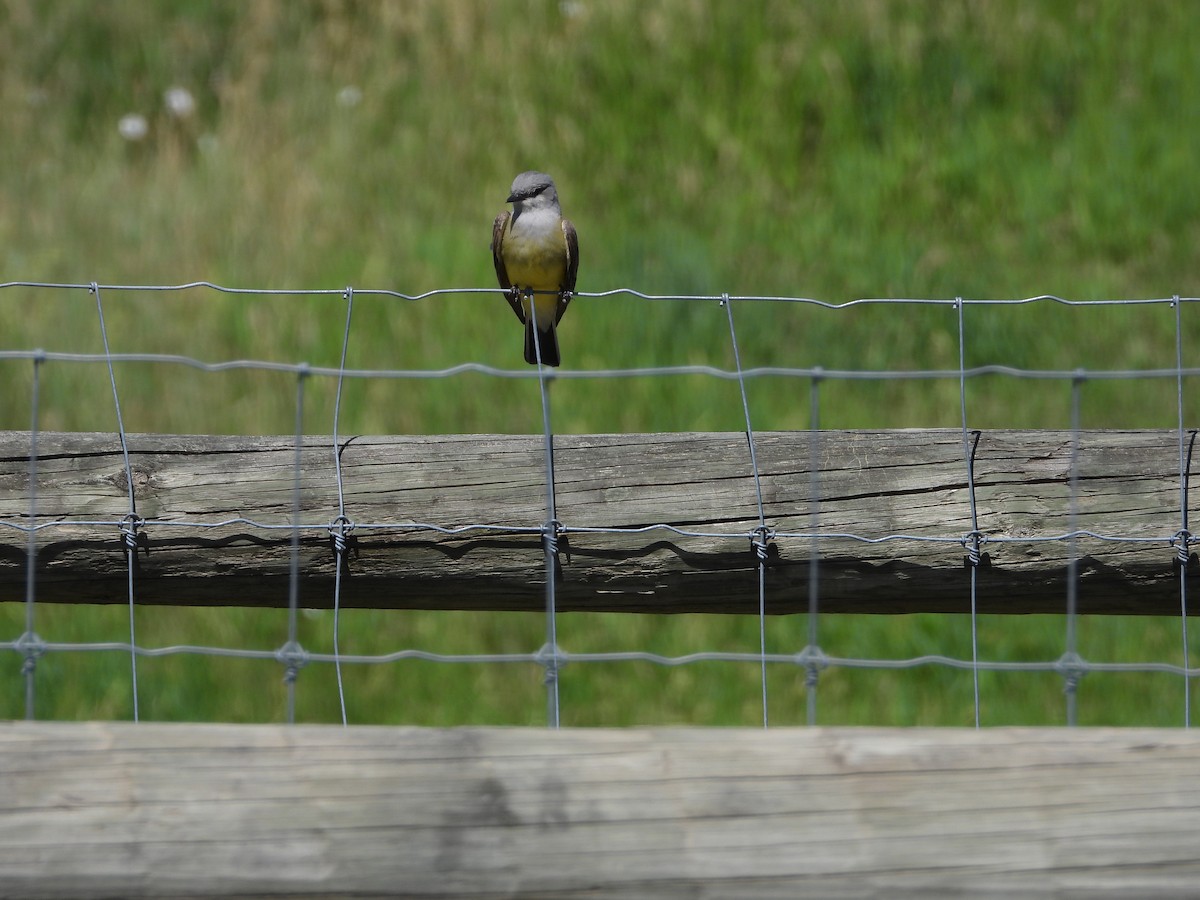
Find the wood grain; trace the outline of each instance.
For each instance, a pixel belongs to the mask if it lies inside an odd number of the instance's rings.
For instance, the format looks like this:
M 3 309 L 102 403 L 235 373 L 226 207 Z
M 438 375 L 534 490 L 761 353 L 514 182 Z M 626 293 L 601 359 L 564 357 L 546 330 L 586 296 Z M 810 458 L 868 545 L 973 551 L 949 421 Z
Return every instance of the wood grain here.
M 568 528 L 556 587 L 558 610 L 656 612 L 750 612 L 758 609 L 758 572 L 750 537 L 760 520 L 746 436 L 735 432 L 560 436 L 555 441 L 557 518 Z M 346 606 L 536 610 L 544 608 L 545 556 L 539 531 L 547 519 L 542 438 L 520 435 L 350 437 L 339 447 L 347 516 L 357 525 L 341 599 Z M 973 529 L 962 433 L 953 430 L 825 431 L 816 436 L 820 610 L 828 612 L 964 612 L 970 610 L 970 580 L 961 539 Z M 275 527 L 291 525 L 295 439 L 132 434 L 129 441 L 137 513 L 149 521 L 134 572 L 137 603 L 281 606 L 287 597 L 291 529 L 265 530 L 242 522 L 203 530 L 172 524 L 246 518 Z M 1178 615 L 1180 591 L 1170 539 L 1182 525 L 1177 431 L 1084 431 L 1078 445 L 1077 528 L 1106 535 L 1149 539 L 1145 544 L 1077 539 L 1079 609 L 1084 612 Z M 975 456 L 975 501 L 989 566 L 977 570 L 979 612 L 1062 612 L 1065 608 L 1071 542 L 1056 539 L 1071 529 L 1070 479 L 1073 438 L 1069 432 L 983 432 Z M 116 522 L 129 512 L 128 481 L 115 434 L 39 434 L 37 522 L 64 522 L 39 532 L 36 581 L 40 601 L 109 603 L 127 600 L 127 562 L 116 524 L 85 524 L 89 520 Z M 813 509 L 810 432 L 756 434 L 765 519 L 775 531 L 766 579 L 768 614 L 807 611 Z M 339 514 L 331 439 L 309 436 L 302 449 L 302 522 L 300 595 L 306 607 L 331 605 L 336 561 L 326 526 Z M 29 434 L 0 433 L 0 601 L 25 598 L 26 533 L 13 527 L 29 523 Z M 575 531 L 580 528 L 638 529 L 660 524 L 705 534 L 687 537 L 663 528 L 621 533 Z M 453 529 L 471 525 L 517 526 L 526 533 L 483 527 L 450 534 L 427 527 Z
M 1200 735 L 1187 731 L 1080 729 L 680 729 L 586 730 L 355 728 L 104 723 L 11 723 L 0 729 L 0 895 L 51 897 L 171 896 L 654 897 L 724 898 L 998 896 L 1073 897 L 1194 897 L 1200 871 L 1194 836 L 1200 827 Z

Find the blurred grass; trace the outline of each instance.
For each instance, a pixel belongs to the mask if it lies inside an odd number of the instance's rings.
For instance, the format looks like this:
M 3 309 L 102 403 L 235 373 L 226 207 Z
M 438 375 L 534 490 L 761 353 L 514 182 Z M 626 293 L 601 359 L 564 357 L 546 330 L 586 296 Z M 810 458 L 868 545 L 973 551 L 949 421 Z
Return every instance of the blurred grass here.
M 1080 299 L 1193 295 L 1200 242 L 1194 157 L 1200 123 L 1200 22 L 1187 5 L 1168 2 L 666 2 L 203 2 L 96 4 L 81 0 L 11 0 L 0 6 L 0 279 L 145 284 L 205 280 L 259 288 L 383 287 L 406 292 L 493 285 L 487 231 L 516 171 L 549 170 L 582 237 L 580 289 L 818 296 L 1015 297 L 1047 292 Z M 114 350 L 337 364 L 345 309 L 340 299 L 105 291 L 105 314 Z M 784 303 L 735 307 L 743 364 L 865 369 L 954 368 L 958 319 L 950 308 L 868 307 L 834 312 Z M 967 310 L 966 363 L 1043 368 L 1173 366 L 1175 315 L 1168 307 L 1070 309 L 1044 305 Z M 708 664 L 666 670 L 628 664 L 568 667 L 561 678 L 566 723 L 752 723 L 758 719 L 758 668 Z M 519 366 L 520 329 L 495 296 L 457 294 L 414 303 L 361 295 L 356 301 L 350 366 L 429 369 L 468 361 Z M 537 723 L 544 713 L 540 672 L 528 667 L 404 663 L 345 671 L 352 721 Z M 294 425 L 290 377 L 129 365 L 117 369 L 127 429 L 140 432 L 289 433 Z M 655 303 L 622 297 L 575 301 L 560 334 L 570 368 L 731 362 L 726 315 L 715 303 Z M 541 429 L 535 384 L 465 375 L 435 382 L 349 382 L 342 413 L 343 433 L 533 432 Z M 700 378 L 643 378 L 621 384 L 558 382 L 555 427 L 564 432 L 742 429 L 737 387 Z M 255 720 L 279 718 L 283 694 L 277 664 L 176 657 L 140 661 L 142 714 L 156 718 Z M 831 670 L 821 678 L 820 721 L 894 724 L 970 722 L 970 675 L 925 668 L 903 672 Z M 543 642 L 541 617 L 347 611 L 342 650 L 382 653 L 409 646 L 453 652 L 530 652 Z M 755 650 L 758 622 L 711 617 L 562 616 L 565 649 Z M 825 384 L 821 420 L 826 428 L 958 425 L 958 385 L 951 381 Z M 84 292 L 8 288 L 0 293 L 0 347 L 99 350 L 94 300 Z M 968 624 L 954 617 L 821 618 L 823 648 L 842 656 L 970 655 Z M 39 664 L 40 714 L 65 717 L 130 715 L 128 660 L 116 654 L 51 654 Z M 246 610 L 138 610 L 139 641 L 277 648 L 286 632 L 283 613 Z M 968 407 L 975 427 L 1067 427 L 1069 386 L 989 377 L 968 384 Z M 1164 676 L 1092 676 L 1084 682 L 1079 715 L 1088 722 L 1178 723 L 1183 686 Z M 112 430 L 111 398 L 101 366 L 46 365 L 38 414 L 43 429 Z M 1085 427 L 1174 427 L 1174 384 L 1146 381 L 1087 383 L 1081 410 Z M 1178 622 L 1091 619 L 1080 630 L 1087 658 L 1180 659 Z M 1057 676 L 983 675 L 984 722 L 1061 722 Z M 1061 619 L 1005 617 L 981 621 L 981 654 L 994 659 L 1056 659 L 1064 649 Z M 46 640 L 117 640 L 128 634 L 127 610 L 37 608 L 37 630 Z M 749 384 L 756 429 L 807 428 L 808 384 L 767 378 Z M 29 427 L 29 366 L 0 362 L 0 428 Z M 338 717 L 331 669 L 316 666 L 300 676 L 300 716 L 324 722 Z M 804 720 L 803 672 L 770 670 L 773 720 Z M 310 432 L 329 431 L 333 386 L 315 378 L 305 413 Z M 800 650 L 808 629 L 803 617 L 767 623 L 771 650 Z M 162 99 L 170 87 L 186 87 L 197 103 L 190 117 L 171 116 Z M 331 617 L 305 617 L 304 645 L 328 649 Z M 147 118 L 144 140 L 123 140 L 116 123 L 130 112 Z M 1194 365 L 1200 320 L 1184 309 L 1185 364 Z M 15 654 L 0 714 L 21 715 Z M 4 607 L 1 633 L 20 634 L 24 610 Z

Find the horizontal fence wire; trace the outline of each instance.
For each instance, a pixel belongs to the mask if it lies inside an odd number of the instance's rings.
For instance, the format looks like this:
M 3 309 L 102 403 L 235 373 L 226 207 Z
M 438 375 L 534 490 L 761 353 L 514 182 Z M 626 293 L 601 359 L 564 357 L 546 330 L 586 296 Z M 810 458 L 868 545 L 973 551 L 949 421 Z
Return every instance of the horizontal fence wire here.
M 137 659 L 188 655 L 274 661 L 285 667 L 288 722 L 294 719 L 296 685 L 301 668 L 312 663 L 335 666 L 343 724 L 347 722 L 342 666 L 392 664 L 409 660 L 458 664 L 515 663 L 542 667 L 547 691 L 547 722 L 556 727 L 560 719 L 558 672 L 567 663 L 644 663 L 672 668 L 711 661 L 759 666 L 763 726 L 768 724 L 767 666 L 794 666 L 805 672 L 808 723 L 816 723 L 819 674 L 829 668 L 898 670 L 937 666 L 974 672 L 974 724 L 981 725 L 978 675 L 982 672 L 1053 673 L 1063 678 L 1069 724 L 1076 724 L 1075 697 L 1080 678 L 1091 673 L 1158 673 L 1184 678 L 1182 723 L 1191 725 L 1190 684 L 1200 673 L 1188 660 L 1187 578 L 1180 578 L 1181 662 L 1107 662 L 1082 659 L 1077 650 L 1077 570 L 1080 540 L 1117 544 L 1165 544 L 1174 547 L 1185 570 L 1194 539 L 1189 531 L 1187 483 L 1194 432 L 1187 438 L 1183 380 L 1200 376 L 1200 367 L 1185 367 L 1182 309 L 1198 297 L 1072 300 L 1048 294 L 1012 299 L 864 298 L 835 303 L 804 297 L 737 295 L 660 295 L 625 288 L 574 295 L 599 300 L 720 303 L 727 315 L 733 369 L 704 364 L 582 370 L 510 369 L 469 362 L 437 369 L 366 369 L 347 366 L 355 297 L 374 296 L 414 302 L 450 295 L 493 296 L 502 292 L 490 288 L 441 289 L 414 294 L 378 289 L 241 289 L 202 281 L 171 285 L 121 285 L 12 281 L 0 283 L 0 295 L 21 288 L 85 292 L 93 298 L 104 346 L 101 352 L 87 353 L 0 346 L 0 360 L 32 364 L 29 510 L 0 510 L 0 527 L 25 534 L 27 546 L 24 633 L 0 645 L 22 657 L 26 717 L 34 718 L 37 662 L 45 653 L 114 652 L 130 655 L 134 718 L 138 717 Z M 540 380 L 547 497 L 545 522 L 535 526 L 483 522 L 449 527 L 433 522 L 384 523 L 353 520 L 345 502 L 338 440 L 343 387 L 348 379 L 447 379 L 467 374 Z M 748 442 L 747 453 L 758 497 L 757 526 L 750 531 L 684 528 L 667 522 L 632 527 L 607 527 L 557 520 L 553 463 L 553 416 L 546 388 L 547 380 L 640 378 L 648 376 L 700 376 L 738 383 Z M 295 447 L 290 524 L 273 524 L 242 516 L 213 520 L 143 517 L 138 513 L 115 366 L 128 363 L 186 367 L 207 373 L 247 369 L 295 376 Z M 447 654 L 409 648 L 373 655 L 340 652 L 338 639 L 342 562 L 348 532 L 539 535 L 546 557 L 546 643 L 525 653 Z M 681 538 L 749 542 L 758 555 L 759 652 L 702 651 L 674 657 L 639 651 L 577 653 L 557 646 L 555 576 L 558 542 L 572 534 L 640 534 L 660 531 Z M 959 385 L 963 455 L 972 519 L 955 532 L 942 535 L 852 533 L 821 528 L 819 451 L 821 391 L 829 382 L 951 380 Z M 146 647 L 137 643 L 134 625 L 137 547 L 147 531 L 219 529 L 234 525 L 259 531 L 291 533 L 291 556 L 287 640 L 280 648 L 262 650 L 190 645 Z M 894 541 L 933 543 L 968 550 L 972 658 L 930 654 L 898 659 L 827 655 L 818 642 L 821 548 L 835 542 L 882 544 Z M 104 322 L 105 295 L 120 292 L 179 292 L 191 290 L 250 296 L 326 297 L 347 305 L 338 367 L 249 359 L 208 361 L 177 354 L 112 352 Z M 989 377 L 1062 382 L 1071 386 L 1070 527 L 1058 533 L 1015 537 L 981 534 L 975 511 L 973 461 L 966 387 L 970 380 Z M 1179 528 L 1153 535 L 1127 535 L 1077 527 L 1080 387 L 1091 380 L 1174 379 L 1176 390 L 1180 491 Z M 959 368 L 919 370 L 842 370 L 819 367 L 743 366 L 733 311 L 739 304 L 793 304 L 837 311 L 860 307 L 941 306 L 957 316 Z M 1005 365 L 965 366 L 969 311 L 972 307 L 1021 307 L 1042 303 L 1070 307 L 1170 307 L 1175 312 L 1175 358 L 1172 365 L 1133 369 L 1026 369 Z M 41 372 L 50 364 L 105 364 L 129 490 L 129 513 L 121 518 L 40 518 L 37 491 Z M 1008 661 L 979 658 L 975 576 L 984 544 L 1057 543 L 1069 547 L 1063 654 L 1057 659 Z M 35 631 L 37 595 L 37 535 L 67 526 L 119 530 L 128 548 L 129 640 L 79 643 L 44 640 Z M 811 445 L 809 531 L 775 530 L 764 512 L 748 389 L 767 376 L 806 380 L 810 385 Z M 766 633 L 767 547 L 778 538 L 810 544 L 808 645 L 793 653 L 769 652 Z M 301 453 L 305 447 L 305 384 L 312 378 L 337 379 L 332 431 L 338 507 L 330 521 L 301 521 Z M 309 652 L 298 643 L 299 542 L 304 534 L 331 535 L 338 558 L 334 591 L 334 653 Z

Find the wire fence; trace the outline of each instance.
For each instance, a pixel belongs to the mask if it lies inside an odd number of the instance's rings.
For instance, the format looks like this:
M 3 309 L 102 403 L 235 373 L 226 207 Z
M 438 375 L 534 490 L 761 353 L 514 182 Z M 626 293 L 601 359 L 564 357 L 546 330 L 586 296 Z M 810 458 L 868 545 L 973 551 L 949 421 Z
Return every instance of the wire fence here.
M 205 282 L 171 285 L 124 285 L 12 282 L 0 284 L 0 304 L 20 288 L 87 293 L 93 304 L 102 346 L 89 353 L 0 346 L 0 361 L 30 366 L 28 510 L 0 509 L 0 528 L 25 536 L 24 630 L 0 646 L 19 655 L 26 718 L 36 717 L 39 660 L 49 653 L 102 652 L 128 655 L 134 720 L 140 719 L 138 660 L 184 655 L 275 661 L 283 667 L 287 722 L 294 722 L 300 671 L 311 664 L 328 664 L 335 670 L 342 722 L 348 722 L 343 667 L 417 660 L 441 663 L 534 665 L 544 673 L 547 724 L 556 728 L 561 722 L 560 671 L 565 664 L 642 662 L 671 668 L 711 662 L 757 666 L 761 688 L 762 726 L 769 726 L 768 668 L 782 664 L 804 672 L 805 721 L 816 724 L 822 674 L 831 669 L 899 670 L 933 666 L 973 673 L 974 725 L 981 726 L 980 674 L 988 672 L 1051 673 L 1062 679 L 1067 724 L 1076 724 L 1078 684 L 1091 673 L 1156 673 L 1183 679 L 1181 723 L 1191 726 L 1191 685 L 1200 672 L 1189 660 L 1187 578 L 1179 577 L 1179 657 L 1173 661 L 1108 662 L 1085 659 L 1078 650 L 1078 542 L 1163 543 L 1174 547 L 1181 573 L 1196 565 L 1191 549 L 1199 540 L 1189 531 L 1188 484 L 1195 431 L 1189 431 L 1184 381 L 1200 376 L 1200 368 L 1185 367 L 1184 307 L 1200 299 L 1189 297 L 1076 301 L 1048 295 L 1009 300 L 971 299 L 872 298 L 833 303 L 802 297 L 653 295 L 626 289 L 577 294 L 586 299 L 624 298 L 641 303 L 719 303 L 725 312 L 733 369 L 704 364 L 584 370 L 509 369 L 471 362 L 428 370 L 347 367 L 356 300 L 368 295 L 415 303 L 444 295 L 497 294 L 495 289 L 448 289 L 410 295 L 388 290 L 273 290 L 232 288 Z M 747 531 L 696 530 L 665 522 L 627 529 L 560 521 L 557 510 L 553 436 L 556 427 L 547 389 L 550 380 L 615 379 L 675 375 L 701 376 L 737 384 L 757 505 L 755 526 Z M 347 504 L 340 452 L 343 392 L 348 380 L 452 379 L 470 373 L 501 379 L 534 379 L 538 382 L 544 450 L 545 520 L 534 526 L 494 521 L 452 526 L 431 522 L 403 524 L 358 521 Z M 215 521 L 145 517 L 139 507 L 117 375 L 118 366 L 130 363 L 188 367 L 204 373 L 243 370 L 283 373 L 294 379 L 295 456 L 292 471 L 290 524 L 272 524 L 245 517 Z M 540 539 L 546 574 L 544 644 L 520 653 L 450 654 L 409 647 L 374 655 L 340 652 L 343 564 L 352 536 L 399 528 L 448 534 L 491 532 L 532 535 Z M 572 534 L 659 530 L 681 537 L 750 542 L 758 563 L 758 652 L 703 651 L 674 656 L 642 651 L 574 652 L 559 645 L 555 570 L 562 540 Z M 938 535 L 848 533 L 824 529 L 821 520 L 822 393 L 831 383 L 859 381 L 893 382 L 904 380 L 939 380 L 957 382 L 963 461 L 971 522 Z M 204 529 L 234 524 L 265 532 L 291 532 L 287 637 L 281 647 L 261 650 L 212 646 L 142 646 L 136 632 L 137 551 L 156 529 Z M 969 580 L 971 657 L 930 654 L 891 659 L 829 655 L 820 645 L 822 554 L 833 541 L 879 543 L 894 540 L 921 541 L 966 548 Z M 326 297 L 346 307 L 337 367 L 251 359 L 206 361 L 178 354 L 113 352 L 105 317 L 107 296 L 120 292 L 183 292 L 193 289 L 240 296 L 275 295 Z M 986 375 L 1069 384 L 1071 449 L 1069 526 L 1065 532 L 1016 538 L 987 534 L 980 529 L 975 490 L 974 443 L 967 384 Z M 1173 385 L 1178 452 L 1179 503 L 1174 528 L 1155 535 L 1106 533 L 1080 527 L 1078 512 L 1082 387 L 1091 381 L 1160 379 Z M 944 307 L 957 321 L 957 369 L 827 369 L 819 367 L 744 367 L 736 313 L 754 304 L 790 304 L 836 311 L 859 307 Z M 1033 303 L 1093 309 L 1117 306 L 1168 308 L 1174 311 L 1174 359 L 1156 367 L 1113 369 L 1027 369 L 1004 365 L 966 366 L 969 310 L 982 307 L 1022 307 Z M 38 498 L 43 374 L 48 365 L 102 364 L 106 370 L 124 468 L 128 510 L 121 518 L 46 517 Z M 977 615 L 978 573 L 985 544 L 1053 542 L 1068 547 L 1062 655 L 1044 660 L 995 660 L 980 656 Z M 38 538 L 68 525 L 119 533 L 127 551 L 128 640 L 78 643 L 44 640 L 38 633 Z M 750 396 L 755 380 L 777 377 L 808 382 L 809 472 L 808 528 L 804 531 L 777 531 L 764 505 Z M 795 652 L 772 652 L 768 642 L 766 597 L 771 543 L 782 539 L 809 544 L 807 644 Z M 329 521 L 302 521 L 302 472 L 307 385 L 316 377 L 335 382 L 330 447 L 338 504 Z M 303 534 L 328 534 L 336 554 L 331 653 L 309 652 L 299 640 L 301 540 Z

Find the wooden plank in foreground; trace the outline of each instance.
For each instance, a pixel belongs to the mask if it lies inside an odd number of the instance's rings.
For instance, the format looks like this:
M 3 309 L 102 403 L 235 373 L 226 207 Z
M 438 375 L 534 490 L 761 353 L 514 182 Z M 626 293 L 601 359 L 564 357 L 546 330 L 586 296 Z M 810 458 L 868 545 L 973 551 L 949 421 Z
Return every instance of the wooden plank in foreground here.
M 1200 874 L 1195 834 L 1200 830 L 1200 733 L 1173 730 L 1059 729 L 731 729 L 543 730 L 92 723 L 10 723 L 0 728 L 0 894 L 43 897 L 258 896 L 684 897 L 723 898 L 997 896 L 1194 897 Z
M 961 539 L 973 529 L 962 432 L 950 430 L 767 432 L 755 436 L 766 522 L 775 531 L 766 579 L 768 614 L 807 611 L 813 524 L 819 536 L 819 599 L 822 612 L 968 612 L 970 580 Z M 556 591 L 559 611 L 758 612 L 758 571 L 749 536 L 759 524 L 759 509 L 746 435 L 738 433 L 566 435 L 555 437 L 557 519 L 567 528 Z M 1069 554 L 1078 556 L 1078 609 L 1084 612 L 1178 615 L 1180 588 L 1170 540 L 1182 525 L 1177 431 L 1082 431 L 1078 445 L 1077 529 L 1145 541 L 1059 540 L 1072 528 L 1070 482 L 1073 436 L 1067 431 L 982 432 L 975 455 L 975 504 L 990 566 L 978 570 L 978 612 L 1059 613 L 1066 609 Z M 343 605 L 382 608 L 545 609 L 545 557 L 538 529 L 546 522 L 544 443 L 539 435 L 347 437 L 340 448 L 346 516 L 357 525 L 342 590 Z M 146 520 L 134 575 L 138 604 L 283 606 L 289 595 L 294 438 L 131 435 L 129 441 L 137 513 Z M 116 523 L 129 512 L 128 480 L 115 434 L 39 434 L 37 523 L 59 523 L 38 533 L 36 589 L 39 602 L 127 602 L 127 562 Z M 334 600 L 335 557 L 327 528 L 340 511 L 331 439 L 309 436 L 302 451 L 301 537 L 300 598 L 304 606 L 329 607 Z M 27 534 L 15 526 L 29 524 L 29 434 L 0 433 L 0 601 L 25 599 Z M 241 521 L 210 528 L 183 527 L 185 522 L 212 524 L 240 518 L 284 528 L 269 530 Z M 809 461 L 817 453 L 816 496 Z M 469 526 L 517 526 L 527 533 Z M 623 533 L 572 529 L 631 529 Z

